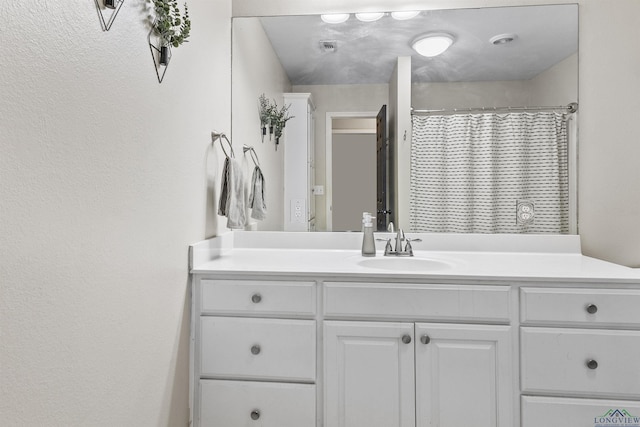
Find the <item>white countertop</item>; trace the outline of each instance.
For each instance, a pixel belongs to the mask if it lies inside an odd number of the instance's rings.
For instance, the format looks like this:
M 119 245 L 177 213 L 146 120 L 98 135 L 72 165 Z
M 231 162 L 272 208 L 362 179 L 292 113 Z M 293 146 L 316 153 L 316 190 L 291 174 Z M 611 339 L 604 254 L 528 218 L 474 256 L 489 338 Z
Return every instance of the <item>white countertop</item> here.
M 414 243 L 414 258 L 383 257 L 384 242 L 376 243 L 379 247 L 375 258 L 363 257 L 360 252 L 362 233 L 293 233 L 235 232 L 202 242 L 191 247 L 192 274 L 215 273 L 219 274 L 256 273 L 260 275 L 335 278 L 344 277 L 369 279 L 376 278 L 402 280 L 457 280 L 524 281 L 572 281 L 640 284 L 640 269 L 630 268 L 584 256 L 579 252 L 579 236 L 524 236 L 468 235 L 464 236 L 412 234 L 411 237 L 423 237 L 423 243 Z M 400 265 L 386 267 L 387 263 L 396 263 Z

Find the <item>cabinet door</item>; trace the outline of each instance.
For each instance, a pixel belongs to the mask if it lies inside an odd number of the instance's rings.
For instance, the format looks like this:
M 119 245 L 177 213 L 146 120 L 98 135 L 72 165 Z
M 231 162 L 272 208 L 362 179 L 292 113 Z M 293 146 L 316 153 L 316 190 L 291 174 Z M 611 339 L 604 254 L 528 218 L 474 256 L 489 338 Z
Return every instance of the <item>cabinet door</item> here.
M 328 321 L 324 323 L 325 350 L 324 354 L 325 400 L 325 427 L 415 427 L 415 418 L 414 360 L 413 323 L 371 322 L 334 322 Z
M 417 427 L 455 427 L 464 426 L 485 427 L 506 427 L 514 425 L 513 408 L 514 391 L 512 384 L 513 373 L 511 351 L 510 327 L 504 326 L 426 324 L 416 324 L 415 338 L 416 366 L 416 407 Z

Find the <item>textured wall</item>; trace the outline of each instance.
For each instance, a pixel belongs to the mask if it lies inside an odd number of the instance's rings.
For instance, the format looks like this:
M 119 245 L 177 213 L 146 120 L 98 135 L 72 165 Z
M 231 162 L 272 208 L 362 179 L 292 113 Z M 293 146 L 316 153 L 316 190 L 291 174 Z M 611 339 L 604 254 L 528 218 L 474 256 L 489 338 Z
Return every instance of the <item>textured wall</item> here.
M 208 174 L 215 178 L 219 166 L 209 147 L 211 128 L 230 128 L 230 28 L 231 0 L 189 0 L 193 28 L 190 42 L 173 51 L 173 58 L 162 86 L 158 84 L 147 42 L 147 9 L 143 0 L 127 0 L 109 33 L 101 30 L 93 1 L 48 2 L 36 0 L 9 0 L 0 3 L 0 224 L 0 426 L 186 426 L 188 421 L 188 367 L 189 331 L 187 245 L 218 232 L 218 222 L 207 197 Z

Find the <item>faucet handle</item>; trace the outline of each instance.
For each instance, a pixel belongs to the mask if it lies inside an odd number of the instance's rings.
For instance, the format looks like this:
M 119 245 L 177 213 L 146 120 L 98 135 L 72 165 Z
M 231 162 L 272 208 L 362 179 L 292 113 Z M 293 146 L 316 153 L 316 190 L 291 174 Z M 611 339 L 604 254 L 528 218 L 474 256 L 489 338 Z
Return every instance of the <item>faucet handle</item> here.
M 404 251 L 404 252 L 410 256 L 414 256 L 410 239 L 406 239 L 407 241 Z

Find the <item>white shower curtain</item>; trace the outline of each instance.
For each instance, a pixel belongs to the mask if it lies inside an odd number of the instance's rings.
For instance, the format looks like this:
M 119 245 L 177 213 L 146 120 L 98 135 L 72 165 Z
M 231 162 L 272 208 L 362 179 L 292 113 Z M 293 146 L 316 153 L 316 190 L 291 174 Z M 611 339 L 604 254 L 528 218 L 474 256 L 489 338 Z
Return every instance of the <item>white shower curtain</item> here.
M 413 133 L 411 151 L 410 198 L 410 226 L 412 231 L 431 232 L 493 233 L 569 233 L 569 225 L 567 114 L 552 112 L 512 112 L 505 114 L 496 113 L 413 116 Z M 534 211 L 533 222 L 526 224 L 516 222 L 516 205 L 523 201 L 533 203 Z

